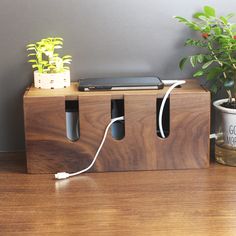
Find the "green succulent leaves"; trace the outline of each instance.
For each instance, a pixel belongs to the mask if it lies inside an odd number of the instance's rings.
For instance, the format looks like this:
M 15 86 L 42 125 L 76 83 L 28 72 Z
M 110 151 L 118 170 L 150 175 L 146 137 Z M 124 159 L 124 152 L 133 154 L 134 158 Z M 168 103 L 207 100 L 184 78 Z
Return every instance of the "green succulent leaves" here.
M 64 72 L 64 71 L 69 69 L 69 67 L 65 65 L 71 64 L 72 58 L 70 55 L 66 55 L 62 57 L 59 57 L 59 54 L 54 52 L 57 49 L 61 49 L 63 45 L 63 39 L 60 37 L 51 37 L 43 39 L 35 43 L 28 44 L 26 47 L 29 52 L 28 55 L 29 58 L 33 58 L 28 60 L 29 63 L 32 63 L 32 67 L 33 69 L 37 69 L 40 73 L 59 73 Z
M 193 76 L 196 77 L 205 77 L 211 91 L 216 92 L 222 88 L 226 89 L 228 94 L 233 94 L 234 98 L 236 95 L 236 24 L 228 21 L 234 16 L 233 12 L 225 16 L 217 16 L 214 8 L 210 6 L 204 6 L 202 11 L 196 13 L 192 16 L 196 19 L 192 21 L 180 16 L 174 16 L 177 20 L 185 25 L 192 30 L 197 31 L 196 39 L 187 39 L 185 42 L 185 46 L 191 46 L 197 48 L 199 48 L 201 53 L 185 57 L 180 60 L 179 67 L 182 71 L 187 62 L 196 70 Z

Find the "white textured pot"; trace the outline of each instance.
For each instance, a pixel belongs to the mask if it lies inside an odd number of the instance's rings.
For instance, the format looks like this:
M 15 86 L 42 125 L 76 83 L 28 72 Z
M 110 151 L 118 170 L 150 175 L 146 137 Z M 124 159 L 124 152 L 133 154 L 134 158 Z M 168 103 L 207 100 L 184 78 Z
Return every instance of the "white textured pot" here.
M 69 87 L 70 85 L 70 70 L 67 70 L 67 71 L 60 73 L 39 73 L 38 71 L 34 71 L 34 85 L 36 88 L 49 89 L 55 89 Z
M 220 105 L 228 101 L 228 99 L 222 99 L 214 102 L 213 104 L 218 111 L 221 115 L 222 128 L 222 132 L 223 136 L 224 144 L 228 145 L 232 147 L 236 147 L 236 109 L 224 108 L 226 107 L 224 107 Z
M 236 166 L 236 109 L 232 109 L 223 107 L 220 105 L 229 100 L 227 99 L 224 99 L 216 101 L 213 104 L 216 109 L 215 124 L 216 141 L 215 142 L 215 155 L 216 161 L 222 164 L 233 166 Z

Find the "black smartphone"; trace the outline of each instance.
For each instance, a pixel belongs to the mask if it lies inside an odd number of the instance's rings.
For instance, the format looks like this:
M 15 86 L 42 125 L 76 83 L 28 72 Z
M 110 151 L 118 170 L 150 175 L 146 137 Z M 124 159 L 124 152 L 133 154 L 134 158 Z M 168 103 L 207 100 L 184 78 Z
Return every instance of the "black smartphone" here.
M 114 78 L 110 77 L 108 78 L 89 78 L 79 79 L 79 83 L 78 90 L 81 91 L 96 91 L 107 90 L 111 91 L 124 90 L 132 90 L 161 89 L 165 86 L 159 77 L 120 77 Z

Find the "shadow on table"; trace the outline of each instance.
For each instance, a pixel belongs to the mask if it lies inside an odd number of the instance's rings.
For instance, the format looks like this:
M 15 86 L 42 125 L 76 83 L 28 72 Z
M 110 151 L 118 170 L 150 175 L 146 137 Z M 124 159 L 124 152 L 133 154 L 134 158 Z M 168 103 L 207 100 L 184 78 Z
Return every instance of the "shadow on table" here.
M 25 152 L 0 152 L 0 173 L 27 173 L 26 164 L 26 157 Z

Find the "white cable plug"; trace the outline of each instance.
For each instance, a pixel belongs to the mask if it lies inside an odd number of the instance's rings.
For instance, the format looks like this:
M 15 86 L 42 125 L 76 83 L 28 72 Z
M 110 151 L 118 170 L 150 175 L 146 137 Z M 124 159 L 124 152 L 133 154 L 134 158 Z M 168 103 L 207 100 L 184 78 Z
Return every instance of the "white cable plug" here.
M 69 177 L 69 173 L 65 172 L 60 172 L 56 174 L 55 173 L 55 178 L 58 179 L 65 179 Z
M 178 82 L 183 81 L 185 80 L 162 80 L 163 84 L 167 86 L 170 86 Z
M 78 175 L 87 171 L 93 166 L 96 161 L 97 158 L 104 143 L 109 129 L 110 127 L 114 122 L 124 120 L 124 116 L 120 117 L 119 117 L 112 119 L 111 120 L 109 124 L 108 124 L 105 130 L 103 138 L 97 151 L 92 162 L 91 163 L 88 167 L 84 169 L 74 173 L 60 172 L 56 174 L 55 173 L 55 178 L 58 179 L 65 179 L 73 176 Z
M 165 138 L 165 135 L 163 129 L 162 121 L 163 117 L 163 113 L 165 105 L 166 102 L 169 96 L 173 89 L 187 82 L 184 80 L 163 80 L 163 83 L 166 85 L 171 85 L 169 89 L 167 91 L 163 99 L 160 107 L 159 116 L 158 123 L 159 121 L 159 127 L 162 139 L 163 138 Z
M 210 134 L 209 138 L 212 139 L 217 139 L 217 138 L 216 134 L 212 133 L 214 134 Z

